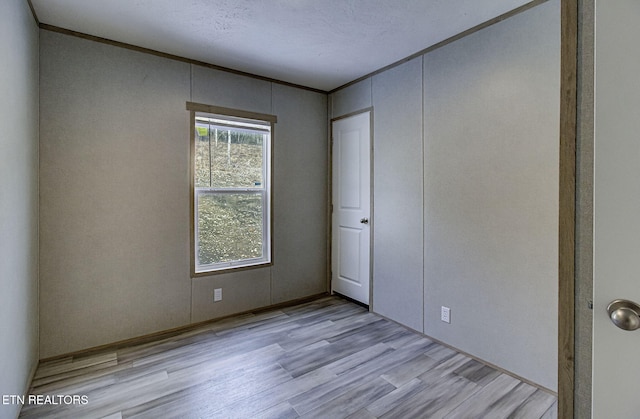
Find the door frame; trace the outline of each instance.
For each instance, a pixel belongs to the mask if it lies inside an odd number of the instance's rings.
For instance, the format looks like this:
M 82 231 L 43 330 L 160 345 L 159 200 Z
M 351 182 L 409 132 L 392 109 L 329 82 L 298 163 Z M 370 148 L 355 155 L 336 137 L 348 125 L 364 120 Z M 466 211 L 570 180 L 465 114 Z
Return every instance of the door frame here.
M 371 106 L 329 119 L 328 161 L 329 165 L 328 182 L 328 204 L 327 211 L 328 215 L 327 240 L 327 290 L 332 293 L 332 280 L 333 248 L 332 244 L 333 224 L 333 126 L 334 122 L 369 112 L 370 132 L 370 145 L 369 149 L 370 171 L 369 177 L 370 181 L 370 221 L 369 226 L 370 230 L 369 247 L 369 301 L 368 308 L 371 313 L 373 310 L 373 253 L 375 224 L 374 203 L 374 149 L 373 145 L 374 133 L 374 108 Z
M 559 162 L 559 227 L 558 296 L 558 418 L 574 418 L 575 368 L 575 284 L 576 278 L 575 265 L 577 248 L 575 240 L 576 232 L 576 164 L 578 104 L 578 40 L 579 33 L 578 5 L 579 0 L 561 0 L 561 82 L 560 105 Z

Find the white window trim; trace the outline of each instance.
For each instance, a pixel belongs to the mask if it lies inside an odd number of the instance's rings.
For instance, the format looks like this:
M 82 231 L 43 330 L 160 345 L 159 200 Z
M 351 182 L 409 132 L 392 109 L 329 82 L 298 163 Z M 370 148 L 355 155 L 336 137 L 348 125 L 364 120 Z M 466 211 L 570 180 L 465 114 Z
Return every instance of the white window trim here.
M 191 250 L 190 254 L 191 264 L 191 277 L 206 276 L 226 272 L 230 270 L 262 267 L 272 265 L 273 243 L 273 225 L 272 207 L 273 203 L 272 196 L 273 188 L 272 169 L 273 157 L 272 153 L 274 134 L 274 126 L 278 119 L 275 115 L 262 114 L 227 108 L 187 102 L 187 109 L 190 113 L 190 209 L 190 233 Z M 195 121 L 198 113 L 205 113 L 212 117 L 219 116 L 226 119 L 238 118 L 243 121 L 252 120 L 256 121 L 255 129 L 259 131 L 261 127 L 270 126 L 270 138 L 264 149 L 263 181 L 264 186 L 260 188 L 195 188 Z M 248 194 L 259 193 L 263 196 L 263 237 L 263 257 L 197 266 L 196 260 L 198 253 L 198 231 L 196 198 L 200 195 L 208 192 L 223 193 L 244 193 Z

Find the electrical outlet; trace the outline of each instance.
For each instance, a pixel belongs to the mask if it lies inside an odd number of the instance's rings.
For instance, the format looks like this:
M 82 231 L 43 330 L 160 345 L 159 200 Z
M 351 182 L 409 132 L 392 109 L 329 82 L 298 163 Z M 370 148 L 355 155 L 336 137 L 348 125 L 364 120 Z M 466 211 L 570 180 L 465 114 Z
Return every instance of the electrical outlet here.
M 214 289 L 214 302 L 217 302 L 222 300 L 222 288 L 216 288 L 218 289 Z
M 441 321 L 445 322 L 446 323 L 451 323 L 450 313 L 450 309 L 449 307 L 441 306 Z

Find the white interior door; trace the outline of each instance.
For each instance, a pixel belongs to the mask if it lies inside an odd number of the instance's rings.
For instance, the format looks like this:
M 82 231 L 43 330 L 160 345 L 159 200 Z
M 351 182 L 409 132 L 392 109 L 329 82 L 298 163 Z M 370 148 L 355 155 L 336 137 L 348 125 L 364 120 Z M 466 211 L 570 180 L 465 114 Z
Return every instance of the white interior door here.
M 617 299 L 628 299 L 640 304 L 640 50 L 637 43 L 640 38 L 640 2 L 636 0 L 597 1 L 596 5 L 595 84 L 594 252 L 593 419 L 608 418 L 625 419 L 640 418 L 640 399 L 637 385 L 640 374 L 640 330 L 630 331 L 621 330 L 612 323 L 606 310 L 610 302 Z
M 333 208 L 332 219 L 332 291 L 339 293 L 365 304 L 369 304 L 370 276 L 370 177 L 371 142 L 370 133 L 370 111 L 335 121 L 332 125 L 333 144 L 332 149 L 333 156 L 332 199 Z

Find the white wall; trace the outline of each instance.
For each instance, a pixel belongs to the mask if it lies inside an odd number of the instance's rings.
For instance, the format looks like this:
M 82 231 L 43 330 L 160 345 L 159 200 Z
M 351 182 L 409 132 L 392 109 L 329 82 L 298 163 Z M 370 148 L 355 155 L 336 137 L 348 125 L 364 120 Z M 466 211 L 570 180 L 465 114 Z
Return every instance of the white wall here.
M 418 331 L 423 331 L 423 284 L 421 280 L 423 269 L 423 220 L 422 207 L 423 203 L 422 130 L 422 56 L 374 77 L 372 81 L 372 92 L 374 111 L 374 232 L 375 244 L 373 250 L 373 306 L 376 312 L 389 317 Z
M 554 390 L 557 380 L 557 336 L 559 135 L 560 25 L 559 1 L 550 1 L 515 17 L 425 55 L 425 270 L 425 333 Z M 439 320 L 441 304 L 452 309 L 452 323 L 448 325 Z
M 552 0 L 382 73 L 356 83 L 331 95 L 332 118 L 373 105 L 374 123 L 374 214 L 373 310 L 546 387 L 556 389 L 557 349 L 557 259 L 560 15 L 558 0 Z M 451 307 L 452 324 L 440 322 L 441 305 Z
M 278 84 L 273 84 L 273 113 L 278 115 L 274 147 L 277 169 L 274 175 L 274 195 L 275 199 L 274 240 L 277 244 L 274 249 L 274 265 L 272 269 L 271 302 L 277 303 L 327 291 L 327 180 L 328 174 L 327 147 L 327 96 Z
M 41 203 L 41 357 L 48 357 L 243 311 L 326 292 L 326 214 L 326 95 L 284 86 L 43 30 L 41 34 Z M 274 266 L 194 279 L 189 278 L 189 116 L 184 106 L 190 101 L 278 115 L 274 139 Z M 223 287 L 223 302 L 213 304 L 213 289 Z M 302 155 L 307 163 L 313 154 L 314 163 L 301 166 L 291 161 Z
M 0 395 L 22 395 L 26 392 L 31 375 L 37 364 L 38 356 L 38 149 L 38 28 L 26 2 L 22 0 L 5 0 L 0 3 L 0 55 L 3 61 L 0 73 Z M 20 405 L 0 405 L 0 418 L 10 418 L 18 416 Z

